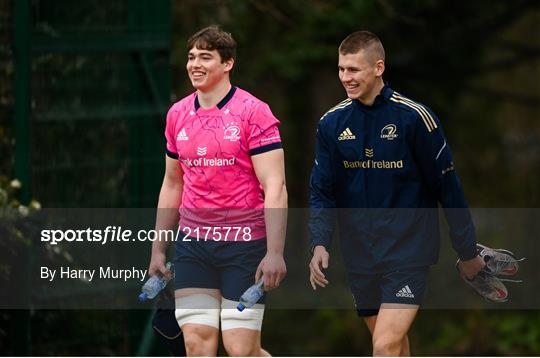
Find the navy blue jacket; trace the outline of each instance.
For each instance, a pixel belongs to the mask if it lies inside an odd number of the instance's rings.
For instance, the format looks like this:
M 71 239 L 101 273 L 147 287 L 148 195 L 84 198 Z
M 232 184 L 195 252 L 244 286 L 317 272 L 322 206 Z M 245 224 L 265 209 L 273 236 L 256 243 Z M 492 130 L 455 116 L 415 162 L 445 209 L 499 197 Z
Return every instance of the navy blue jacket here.
M 344 260 L 349 273 L 379 273 L 406 267 L 427 266 L 437 262 L 440 244 L 438 202 L 442 205 L 449 227 L 453 247 L 463 261 L 476 257 L 476 241 L 474 227 L 461 185 L 454 169 L 451 152 L 438 119 L 430 109 L 405 97 L 385 86 L 375 100 L 373 106 L 367 106 L 356 100 L 347 99 L 329 110 L 321 119 L 318 126 L 315 161 L 310 180 L 310 219 L 309 226 L 311 246 L 323 245 L 328 249 L 331 242 L 336 219 L 339 224 L 339 237 Z

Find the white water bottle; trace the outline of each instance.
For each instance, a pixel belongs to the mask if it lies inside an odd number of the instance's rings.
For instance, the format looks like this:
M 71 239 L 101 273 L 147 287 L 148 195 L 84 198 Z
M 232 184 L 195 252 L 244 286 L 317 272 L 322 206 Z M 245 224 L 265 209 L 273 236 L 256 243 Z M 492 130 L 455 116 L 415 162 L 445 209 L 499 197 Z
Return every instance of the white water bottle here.
M 155 298 L 159 293 L 159 292 L 165 288 L 169 280 L 165 277 L 159 274 L 149 278 L 143 286 L 141 290 L 142 292 L 138 297 L 139 301 L 144 302 L 151 299 Z M 171 263 L 167 262 L 166 267 L 169 271 L 171 268 Z
M 264 294 L 264 283 L 262 278 L 258 283 L 254 284 L 245 291 L 240 298 L 237 308 L 241 313 L 245 308 L 250 308 L 254 306 Z

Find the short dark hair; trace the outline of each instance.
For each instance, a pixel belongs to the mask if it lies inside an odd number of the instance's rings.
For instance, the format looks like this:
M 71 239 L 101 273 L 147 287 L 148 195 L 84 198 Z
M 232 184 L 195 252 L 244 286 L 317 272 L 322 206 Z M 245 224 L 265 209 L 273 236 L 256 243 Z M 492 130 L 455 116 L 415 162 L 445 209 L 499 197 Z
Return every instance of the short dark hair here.
M 357 53 L 362 50 L 366 50 L 370 52 L 376 60 L 380 59 L 385 60 L 385 52 L 381 42 L 379 38 L 374 33 L 367 31 L 357 31 L 347 36 L 341 43 L 338 50 L 340 54 L 344 55 Z
M 210 51 L 217 50 L 221 58 L 222 63 L 231 59 L 236 60 L 236 49 L 237 45 L 231 34 L 224 31 L 216 25 L 212 25 L 197 32 L 188 39 L 187 44 L 188 51 L 195 47 L 201 49 Z

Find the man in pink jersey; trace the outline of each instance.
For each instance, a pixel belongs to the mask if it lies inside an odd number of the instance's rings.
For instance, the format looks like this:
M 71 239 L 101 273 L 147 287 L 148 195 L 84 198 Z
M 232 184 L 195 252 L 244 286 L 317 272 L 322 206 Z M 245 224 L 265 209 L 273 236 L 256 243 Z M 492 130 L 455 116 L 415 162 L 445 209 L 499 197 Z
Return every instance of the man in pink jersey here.
M 287 273 L 283 255 L 286 226 L 287 195 L 284 172 L 284 155 L 278 128 L 279 122 L 273 115 L 268 105 L 241 89 L 231 85 L 230 76 L 235 60 L 236 43 L 230 34 L 212 26 L 199 31 L 188 40 L 187 73 L 196 91 L 173 105 L 168 113 L 165 134 L 167 142 L 165 175 L 159 198 L 156 230 L 169 230 L 179 224 L 179 234 L 176 239 L 175 280 L 176 318 L 184 334 L 187 354 L 191 356 L 215 356 L 217 352 L 220 322 L 224 347 L 231 356 L 268 355 L 261 347 L 260 334 L 264 309 L 263 299 L 252 308 L 239 312 L 236 308 L 240 296 L 250 286 L 262 278 L 266 292 L 276 288 Z M 154 241 L 148 274 L 171 276 L 165 265 L 166 241 Z

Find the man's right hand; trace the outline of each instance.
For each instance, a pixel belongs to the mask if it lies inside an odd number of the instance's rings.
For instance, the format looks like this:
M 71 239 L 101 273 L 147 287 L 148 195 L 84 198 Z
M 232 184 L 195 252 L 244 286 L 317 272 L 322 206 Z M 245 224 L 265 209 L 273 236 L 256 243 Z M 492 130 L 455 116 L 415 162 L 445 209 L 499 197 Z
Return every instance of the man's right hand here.
M 310 284 L 315 291 L 317 286 L 325 287 L 329 283 L 321 269 L 327 269 L 329 262 L 329 254 L 324 246 L 320 245 L 315 247 L 313 252 L 313 256 L 309 265 L 310 271 Z
M 172 279 L 172 273 L 166 266 L 166 257 L 165 253 L 152 253 L 151 260 L 149 265 L 148 272 L 149 276 L 160 275 L 168 279 Z

